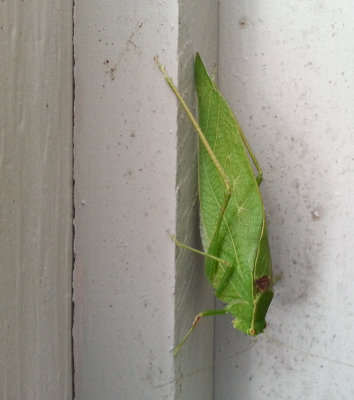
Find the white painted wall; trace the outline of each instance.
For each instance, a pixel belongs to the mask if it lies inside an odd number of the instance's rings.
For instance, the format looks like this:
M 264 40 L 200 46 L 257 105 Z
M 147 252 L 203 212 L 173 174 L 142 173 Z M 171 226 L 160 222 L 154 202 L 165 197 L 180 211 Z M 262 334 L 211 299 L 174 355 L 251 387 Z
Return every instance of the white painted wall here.
M 354 311 L 354 293 L 352 289 L 354 218 L 353 200 L 354 160 L 353 156 L 354 106 L 354 3 L 347 1 L 287 1 L 279 2 L 222 0 L 220 5 L 219 68 L 219 86 L 232 105 L 263 168 L 265 178 L 262 187 L 269 225 L 270 241 L 275 272 L 283 274 L 283 279 L 275 286 L 275 296 L 269 312 L 267 336 L 259 337 L 253 348 L 239 355 L 253 342 L 234 330 L 226 318 L 218 318 L 216 327 L 215 378 L 214 384 L 215 400 L 276 398 L 283 399 L 354 399 Z
M 74 134 L 75 176 L 75 229 L 74 310 L 75 397 L 80 400 L 107 399 L 132 399 L 147 398 L 156 392 L 158 398 L 167 398 L 174 389 L 168 382 L 173 380 L 173 358 L 169 351 L 173 343 L 174 315 L 174 250 L 165 232 L 167 228 L 173 230 L 175 223 L 175 159 L 177 116 L 172 97 L 167 95 L 161 99 L 157 88 L 165 87 L 152 57 L 158 53 L 173 66 L 171 73 L 176 75 L 177 43 L 173 30 L 177 27 L 177 3 L 171 2 L 165 6 L 158 4 L 145 9 L 136 2 L 108 1 L 98 7 L 95 1 L 79 1 L 75 6 L 75 130 Z M 161 30 L 159 42 L 153 32 Z M 164 383 L 168 385 L 155 388 Z
M 193 53 L 199 49 L 211 70 L 216 61 L 216 2 L 134 2 L 96 4 L 78 1 L 77 5 L 76 56 L 76 240 L 75 300 L 76 398 L 190 398 L 212 398 L 211 344 L 212 321 L 204 321 L 175 363 L 168 350 L 187 328 L 193 315 L 211 301 L 201 270 L 192 267 L 197 258 L 184 252 L 177 253 L 177 280 L 175 284 L 175 253 L 163 230 L 176 231 L 182 240 L 196 246 L 195 138 L 181 115 L 177 123 L 176 104 L 151 59 L 158 53 L 191 104 Z M 227 318 L 216 318 L 215 399 L 274 397 L 295 399 L 352 398 L 354 394 L 353 374 L 353 296 L 351 288 L 353 169 L 352 145 L 353 115 L 354 6 L 348 2 L 285 2 L 223 1 L 220 5 L 219 85 L 237 114 L 264 169 L 263 193 L 266 204 L 275 272 L 283 272 L 269 315 L 267 336 L 260 337 L 252 349 L 237 355 L 254 342 L 233 330 Z M 5 399 L 71 399 L 70 297 L 71 293 L 71 2 L 60 0 L 43 3 L 17 1 L 0 3 L 1 31 L 1 172 L 1 304 L 1 395 Z
M 5 400 L 72 400 L 71 331 L 72 219 L 72 0 L 27 1 L 12 0 L 0 2 L 0 178 L 1 185 L 0 203 L 0 399 Z

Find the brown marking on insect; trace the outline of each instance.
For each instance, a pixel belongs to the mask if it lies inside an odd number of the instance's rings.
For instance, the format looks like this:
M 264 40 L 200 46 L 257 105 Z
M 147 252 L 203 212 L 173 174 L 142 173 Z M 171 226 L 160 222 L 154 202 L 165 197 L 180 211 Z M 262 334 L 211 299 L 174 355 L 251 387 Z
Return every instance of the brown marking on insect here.
M 267 291 L 268 290 L 270 286 L 271 280 L 270 276 L 263 276 L 263 277 L 256 279 L 255 278 L 255 283 L 257 287 L 262 293 Z

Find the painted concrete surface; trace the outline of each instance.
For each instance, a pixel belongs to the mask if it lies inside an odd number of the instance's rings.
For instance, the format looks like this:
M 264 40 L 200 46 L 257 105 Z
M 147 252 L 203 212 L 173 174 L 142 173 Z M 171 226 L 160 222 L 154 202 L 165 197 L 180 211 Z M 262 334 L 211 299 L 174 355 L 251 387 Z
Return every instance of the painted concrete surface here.
M 166 232 L 177 233 L 180 240 L 194 246 L 198 245 L 198 217 L 196 179 L 196 138 L 152 58 L 158 54 L 175 82 L 183 82 L 181 89 L 188 101 L 193 104 L 193 68 L 195 51 L 203 49 L 208 66 L 215 67 L 217 55 L 217 4 L 212 1 L 197 2 L 192 7 L 184 1 L 106 1 L 98 7 L 95 1 L 77 1 L 75 13 L 75 207 L 74 344 L 76 398 L 86 400 L 107 399 L 151 399 L 196 398 L 207 399 L 212 397 L 212 361 L 213 321 L 207 321 L 176 361 L 170 350 L 189 327 L 196 313 L 212 304 L 213 297 L 203 278 L 202 260 L 187 252 L 177 252 Z M 195 22 L 201 14 L 204 22 L 195 29 Z
M 218 318 L 216 323 L 215 374 L 214 387 L 216 400 L 241 399 L 354 399 L 354 322 L 354 293 L 352 289 L 354 218 L 353 204 L 354 196 L 353 182 L 354 174 L 353 141 L 354 119 L 354 71 L 354 6 L 352 2 L 313 1 L 288 1 L 269 4 L 265 1 L 224 1 L 220 2 L 219 73 L 219 86 L 234 109 L 258 158 L 264 173 L 262 188 L 269 226 L 270 242 L 275 273 L 282 273 L 283 277 L 275 287 L 275 296 L 269 312 L 267 333 L 255 342 L 234 331 L 227 318 Z
M 74 334 L 75 393 L 78 400 L 172 398 L 174 388 L 173 356 L 169 351 L 173 345 L 174 315 L 174 247 L 165 231 L 175 229 L 175 195 L 177 110 L 172 96 L 160 97 L 160 91 L 166 87 L 153 58 L 157 53 L 167 64 L 171 64 L 170 74 L 176 77 L 177 43 L 175 30 L 178 26 L 176 3 L 171 1 L 168 5 L 150 1 L 148 9 L 143 7 L 148 2 L 108 1 L 98 7 L 95 1 L 82 1 L 76 3 L 75 18 L 75 124 L 74 139 L 75 211 Z
M 0 296 L 0 398 L 6 400 L 68 400 L 72 399 L 71 329 L 72 223 L 72 2 L 62 0 L 39 2 L 0 1 L 0 116 L 0 179 L 1 183 L 0 200 Z

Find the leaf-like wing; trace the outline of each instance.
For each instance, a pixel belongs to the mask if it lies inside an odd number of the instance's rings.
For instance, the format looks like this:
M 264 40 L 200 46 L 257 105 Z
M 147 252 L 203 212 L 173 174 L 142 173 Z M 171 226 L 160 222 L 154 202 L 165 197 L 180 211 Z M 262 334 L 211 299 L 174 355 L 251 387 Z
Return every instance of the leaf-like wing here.
M 204 247 L 206 251 L 210 250 L 213 255 L 225 260 L 235 267 L 233 272 L 223 290 L 219 295 L 220 299 L 226 302 L 231 302 L 237 299 L 248 302 L 252 304 L 255 297 L 254 280 L 254 274 L 255 262 L 260 244 L 266 234 L 262 228 L 265 223 L 265 217 L 263 205 L 256 179 L 240 133 L 240 128 L 229 106 L 210 78 L 198 54 L 195 67 L 199 114 L 199 124 L 206 138 L 230 182 L 232 191 L 230 200 L 226 209 L 220 229 L 216 239 L 215 230 L 221 206 L 225 197 L 225 185 L 219 173 L 202 143 L 199 143 L 199 190 L 201 209 L 202 238 Z M 208 278 L 214 288 L 218 287 L 226 268 L 225 264 L 219 263 L 213 273 L 206 268 Z M 213 262 L 207 259 L 206 263 Z

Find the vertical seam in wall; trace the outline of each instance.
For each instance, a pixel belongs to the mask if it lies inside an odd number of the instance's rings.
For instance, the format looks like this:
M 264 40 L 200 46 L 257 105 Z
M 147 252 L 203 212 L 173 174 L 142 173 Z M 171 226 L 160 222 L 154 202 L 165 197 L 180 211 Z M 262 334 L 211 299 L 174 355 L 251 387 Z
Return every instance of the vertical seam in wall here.
M 218 26 L 217 29 L 217 38 L 216 42 L 217 48 L 217 60 L 216 77 L 216 84 L 218 84 L 219 65 L 219 47 L 220 29 L 220 0 L 218 2 L 218 7 L 217 22 Z
M 71 307 L 71 349 L 72 381 L 72 399 L 75 400 L 75 369 L 74 346 L 74 337 L 73 335 L 74 317 L 75 306 L 74 301 L 74 281 L 75 255 L 74 240 L 75 242 L 75 226 L 74 222 L 75 218 L 75 205 L 74 198 L 75 184 L 74 165 L 75 161 L 74 156 L 74 138 L 75 116 L 74 109 L 75 111 L 75 75 L 74 71 L 75 61 L 75 49 L 74 45 L 75 23 L 75 8 L 76 2 L 73 0 L 72 5 L 72 263 L 71 286 L 72 284 L 71 293 L 72 298 Z

